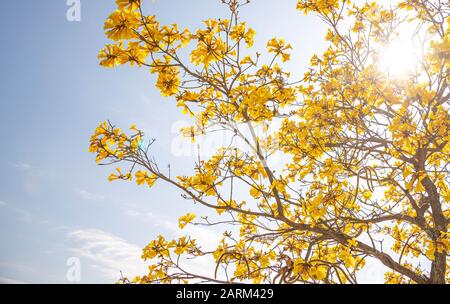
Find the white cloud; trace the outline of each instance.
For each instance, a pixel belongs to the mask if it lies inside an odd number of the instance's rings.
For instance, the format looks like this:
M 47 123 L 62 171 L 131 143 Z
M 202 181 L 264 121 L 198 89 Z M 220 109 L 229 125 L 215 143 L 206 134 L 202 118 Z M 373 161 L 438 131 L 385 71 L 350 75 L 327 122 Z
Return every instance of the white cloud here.
M 211 227 L 195 225 L 189 225 L 182 229 L 179 228 L 177 219 L 171 219 L 159 214 L 155 214 L 151 212 L 145 212 L 139 211 L 135 209 L 129 209 L 126 211 L 129 216 L 139 217 L 150 220 L 155 227 L 165 229 L 169 231 L 171 235 L 167 236 L 168 237 L 176 238 L 181 236 L 188 235 L 197 240 L 197 243 L 205 249 L 209 250 L 211 249 L 215 249 L 222 237 L 223 236 Z
M 68 238 L 72 240 L 76 243 L 70 250 L 71 254 L 80 258 L 83 265 L 83 259 L 88 260 L 91 267 L 97 269 L 107 278 L 114 282 L 120 278 L 120 270 L 125 276 L 130 277 L 145 274 L 147 269 L 146 264 L 141 258 L 142 253 L 140 246 L 132 244 L 121 238 L 113 234 L 101 230 L 93 229 L 79 229 L 71 231 L 67 234 Z
M 0 200 L 0 207 L 4 207 L 8 205 L 6 202 Z
M 219 233 L 210 227 L 205 227 L 194 225 L 189 225 L 181 230 L 176 223 L 171 222 L 166 224 L 166 227 L 171 230 L 173 235 L 177 237 L 180 237 L 184 235 L 188 235 L 197 241 L 197 244 L 201 246 L 205 251 L 211 250 L 215 250 L 223 236 Z
M 172 234 L 176 237 L 180 237 L 184 235 L 188 235 L 192 238 L 196 240 L 197 244 L 201 247 L 203 251 L 214 251 L 219 243 L 223 236 L 218 232 L 210 227 L 205 226 L 191 225 L 186 226 L 185 228 L 181 230 L 176 223 L 171 222 L 169 226 L 172 231 Z M 184 269 L 191 273 L 208 277 L 213 277 L 215 268 L 216 266 L 215 261 L 212 256 L 206 254 L 206 256 L 193 259 L 184 259 L 183 264 Z M 225 279 L 224 277 L 220 277 L 219 273 L 218 279 Z
M 130 205 L 126 207 L 125 212 L 128 216 L 133 217 L 138 217 L 143 220 L 149 220 L 153 221 L 159 218 L 154 214 L 152 212 L 140 210 L 133 205 L 134 206 L 130 206 Z
M 168 239 L 175 239 L 187 235 L 196 240 L 197 244 L 201 247 L 203 251 L 208 251 L 215 250 L 217 246 L 222 238 L 222 234 L 218 232 L 211 227 L 207 227 L 195 225 L 188 225 L 183 229 L 179 229 L 177 220 L 168 218 L 162 215 L 158 215 L 148 212 L 137 211 L 134 209 L 129 209 L 127 212 L 128 215 L 150 220 L 155 227 L 158 233 L 159 234 L 163 228 L 169 232 L 167 235 L 163 235 Z M 191 273 L 211 277 L 214 275 L 215 263 L 213 256 L 206 256 L 193 259 L 189 259 L 182 257 L 180 261 L 180 264 L 183 269 Z
M 0 277 L 0 284 L 25 284 L 25 282 L 9 278 L 4 277 Z
M 128 210 L 127 211 L 127 215 L 134 217 L 138 216 L 142 216 L 143 214 L 141 212 L 134 210 L 130 209 Z
M 27 163 L 23 162 L 19 162 L 15 164 L 14 163 L 14 167 L 24 170 L 28 170 L 32 168 L 33 166 Z
M 98 201 L 106 199 L 104 195 L 90 192 L 84 189 L 76 189 L 77 194 L 83 199 L 86 200 L 91 200 Z

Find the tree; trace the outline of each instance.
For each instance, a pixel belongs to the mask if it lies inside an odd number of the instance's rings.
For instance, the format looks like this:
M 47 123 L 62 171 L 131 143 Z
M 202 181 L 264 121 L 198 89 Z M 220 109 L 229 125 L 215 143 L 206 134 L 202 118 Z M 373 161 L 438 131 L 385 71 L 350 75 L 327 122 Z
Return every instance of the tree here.
M 326 52 L 311 58 L 310 67 L 302 79 L 293 79 L 285 69 L 292 53 L 292 45 L 279 38 L 269 39 L 265 57 L 252 49 L 255 31 L 239 18 L 240 8 L 251 1 L 222 0 L 230 15 L 229 19 L 211 19 L 204 21 L 204 27 L 195 31 L 180 30 L 177 25 L 161 25 L 154 16 L 144 15 L 140 0 L 116 0 L 118 7 L 105 21 L 106 36 L 112 40 L 99 54 L 100 65 L 110 68 L 125 64 L 147 67 L 157 77 L 156 86 L 163 96 L 173 97 L 184 113 L 194 118 L 193 126 L 181 131 L 193 140 L 210 132 L 231 133 L 231 140 L 209 159 L 198 159 L 193 176 L 173 177 L 159 168 L 151 153 L 151 144 L 143 144 L 143 132 L 133 125 L 127 134 L 110 122 L 102 122 L 91 138 L 90 151 L 96 153 L 98 164 L 122 164 L 126 167 L 110 175 L 109 180 L 135 180 L 137 184 L 150 187 L 156 182 L 168 183 L 183 193 L 185 199 L 217 211 L 220 222 L 204 217 L 199 222 L 208 225 L 223 224 L 232 231 L 225 231 L 215 251 L 205 252 L 189 235 L 173 241 L 160 236 L 143 249 L 143 259 L 152 261 L 148 273 L 133 280 L 140 283 L 159 282 L 163 283 L 202 280 L 215 282 L 334 283 L 357 283 L 356 274 L 370 257 L 376 259 L 390 269 L 385 275 L 386 283 L 446 283 L 450 278 L 448 267 L 450 198 L 449 180 L 450 144 L 449 86 L 450 50 L 450 7 L 443 1 L 405 0 L 388 8 L 373 2 L 339 0 L 299 0 L 297 10 L 317 15 L 328 27 Z M 403 26 L 412 30 L 410 40 L 415 43 L 415 64 L 406 72 L 395 74 L 383 67 L 386 49 L 401 37 Z M 208 255 L 216 259 L 215 271 L 208 277 L 188 272 L 183 267 L 180 256 L 197 258 Z M 197 216 L 189 213 L 178 220 L 180 228 L 193 222 Z M 269 160 L 281 155 L 282 163 L 272 167 Z M 269 124 L 277 126 L 274 131 L 267 131 Z M 237 195 L 238 190 L 249 195 Z

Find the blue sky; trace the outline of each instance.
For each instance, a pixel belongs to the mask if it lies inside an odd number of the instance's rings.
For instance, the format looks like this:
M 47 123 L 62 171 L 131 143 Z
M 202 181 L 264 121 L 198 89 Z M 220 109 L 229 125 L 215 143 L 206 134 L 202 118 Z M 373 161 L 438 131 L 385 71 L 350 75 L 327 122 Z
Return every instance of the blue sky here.
M 75 257 L 81 261 L 81 283 L 112 283 L 119 278 L 120 272 L 136 274 L 146 267 L 139 259 L 140 249 L 159 233 L 170 236 L 177 234 L 176 219 L 193 208 L 173 188 L 159 183 L 151 191 L 126 183 L 109 183 L 106 179 L 112 168 L 98 167 L 87 150 L 90 135 L 99 122 L 107 119 L 124 128 L 134 123 L 143 128 L 148 136 L 158 139 L 152 148 L 152 153 L 162 165 L 169 163 L 177 174 L 189 172 L 193 165 L 193 156 L 180 156 L 173 152 L 173 143 L 176 137 L 179 123 L 188 120 L 175 106 L 174 101 L 160 96 L 148 70 L 125 67 L 112 70 L 101 68 L 96 60 L 97 53 L 107 41 L 102 30 L 104 19 L 116 8 L 113 0 L 81 0 L 81 22 L 68 22 L 66 18 L 67 5 L 65 0 L 25 0 L 3 3 L 0 25 L 3 30 L 1 54 L 0 95 L 1 107 L 0 116 L 2 147 L 0 151 L 0 236 L 1 240 L 0 267 L 0 282 L 67 283 L 68 258 Z M 295 0 L 278 1 L 257 0 L 242 10 L 241 17 L 257 30 L 256 47 L 262 48 L 267 40 L 275 36 L 283 37 L 294 45 L 293 60 L 289 69 L 297 74 L 302 72 L 310 56 L 322 47 L 321 41 L 325 30 L 317 18 L 307 17 L 295 10 Z M 182 27 L 197 28 L 203 20 L 209 17 L 226 17 L 226 12 L 219 0 L 148 0 L 146 6 L 147 14 L 155 14 L 162 23 L 179 23 Z M 207 240 L 217 235 L 218 231 L 197 229 L 193 232 Z

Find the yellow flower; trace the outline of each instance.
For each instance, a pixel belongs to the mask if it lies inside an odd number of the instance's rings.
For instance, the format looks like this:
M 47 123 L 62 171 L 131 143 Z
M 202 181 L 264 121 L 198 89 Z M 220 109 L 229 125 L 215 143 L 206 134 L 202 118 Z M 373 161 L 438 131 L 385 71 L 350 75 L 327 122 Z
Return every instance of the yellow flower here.
M 137 171 L 135 175 L 136 179 L 136 183 L 139 185 L 141 185 L 145 183 L 150 187 L 152 187 L 156 181 L 157 180 L 157 176 L 154 174 L 153 173 L 150 177 L 148 174 L 148 172 L 139 170 L 140 171 Z
M 124 176 L 121 171 L 121 169 L 119 166 L 118 168 L 116 168 L 117 173 L 118 171 L 118 175 L 117 175 L 113 173 L 112 172 L 108 178 L 108 181 L 112 182 L 112 181 L 122 178 Z
M 247 47 L 249 47 L 253 46 L 254 42 L 254 36 L 256 35 L 256 31 L 250 28 L 245 34 L 244 37 L 244 39 L 247 45 Z
M 184 137 L 188 137 L 191 138 L 191 142 L 194 143 L 195 141 L 195 136 L 196 136 L 198 132 L 197 133 L 194 126 L 189 126 L 191 127 L 186 127 L 181 129 L 181 132 Z
M 261 193 L 262 194 L 260 190 L 254 187 L 253 186 L 250 190 L 250 194 L 253 198 L 257 199 L 261 197 Z
M 353 238 L 354 239 L 348 239 L 347 241 L 348 245 L 350 248 L 355 247 L 357 247 L 358 243 L 358 241 L 357 240 Z
M 178 223 L 179 221 L 179 228 L 182 229 L 188 224 L 193 221 L 196 217 L 196 215 L 192 213 L 187 213 L 187 214 L 179 218 Z
M 119 177 L 113 173 L 112 172 L 108 178 L 108 181 L 112 182 L 113 181 L 119 179 Z
M 176 244 L 176 246 L 174 252 L 175 254 L 180 255 L 184 253 L 189 247 L 189 245 L 187 241 L 186 242 L 186 237 L 181 237 Z
M 135 63 L 139 66 L 143 64 L 145 64 L 146 58 L 147 57 L 149 53 L 148 48 L 146 48 L 142 46 L 137 42 L 129 42 L 126 50 L 123 52 L 124 62 L 129 62 L 132 67 Z
M 231 30 L 229 36 L 230 34 L 230 38 L 236 41 L 238 41 L 244 37 L 246 26 L 245 22 L 242 22 L 242 23 L 235 25 Z
M 133 11 L 137 9 L 138 9 L 141 4 L 141 0 L 116 0 L 116 4 L 118 5 L 118 9 L 121 10 L 128 10 Z
M 247 56 L 244 57 L 240 62 L 241 65 L 250 64 L 254 64 L 254 63 L 251 57 L 247 55 Z
M 322 280 L 326 278 L 326 268 L 323 266 L 317 266 L 315 267 L 311 267 L 308 271 L 311 278 L 315 280 Z
M 292 49 L 292 47 L 290 44 L 286 44 L 284 40 L 285 39 L 281 39 L 273 38 L 267 44 L 267 48 L 270 54 L 271 53 L 276 53 L 276 56 L 281 55 L 282 57 L 282 61 L 285 62 L 289 60 L 291 55 L 287 53 L 287 50 Z
M 105 22 L 104 27 L 107 37 L 113 40 L 124 40 L 134 38 L 137 36 L 135 32 L 139 26 L 139 19 L 137 14 L 127 11 L 114 11 Z
M 160 91 L 162 96 L 171 96 L 176 94 L 179 92 L 179 88 L 180 84 L 181 83 L 176 70 L 171 69 L 170 71 L 164 71 L 160 72 L 157 81 L 156 86 Z
M 372 196 L 372 192 L 366 189 L 366 190 L 363 191 L 362 195 L 365 200 L 369 200 Z
M 124 63 L 125 59 L 125 56 L 124 51 L 122 48 L 122 44 L 115 44 L 113 45 L 109 44 L 99 52 L 98 58 L 100 61 L 100 65 L 109 68 L 111 68 Z
M 224 57 L 226 49 L 225 43 L 220 38 L 208 35 L 203 37 L 199 42 L 196 49 L 191 52 L 191 61 L 196 65 L 202 64 L 206 67 L 211 63 L 220 60 Z

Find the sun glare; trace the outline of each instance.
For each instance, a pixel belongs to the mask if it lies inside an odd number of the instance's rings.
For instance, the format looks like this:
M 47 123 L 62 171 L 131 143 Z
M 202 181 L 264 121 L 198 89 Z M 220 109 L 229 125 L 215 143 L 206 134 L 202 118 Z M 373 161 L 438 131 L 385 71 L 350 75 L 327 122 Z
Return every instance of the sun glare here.
M 378 63 L 380 70 L 395 78 L 404 77 L 412 73 L 416 72 L 421 60 L 423 50 L 426 46 L 421 44 L 420 36 L 423 34 L 423 30 L 418 30 L 418 25 L 414 22 L 408 22 L 402 24 L 397 27 L 395 36 L 386 45 L 382 46 L 379 52 Z
M 415 51 L 415 46 L 411 43 L 406 43 L 400 40 L 396 40 L 391 42 L 381 53 L 380 60 L 380 68 L 391 76 L 395 77 L 404 76 L 412 72 L 416 69 L 418 62 L 418 57 Z

